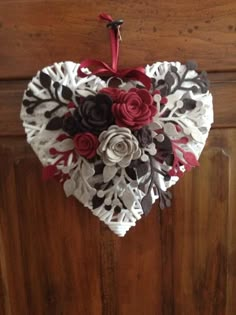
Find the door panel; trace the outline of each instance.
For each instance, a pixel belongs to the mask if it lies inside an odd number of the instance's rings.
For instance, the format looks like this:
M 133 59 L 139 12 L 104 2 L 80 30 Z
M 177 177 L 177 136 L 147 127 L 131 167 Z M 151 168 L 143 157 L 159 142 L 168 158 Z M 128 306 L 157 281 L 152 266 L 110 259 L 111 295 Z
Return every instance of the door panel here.
M 159 315 L 236 315 L 236 206 L 235 202 L 236 182 L 236 107 L 235 101 L 236 79 L 236 31 L 236 2 L 219 0 L 166 2 L 140 1 L 109 1 L 55 1 L 5 0 L 0 2 L 0 227 L 0 315 Z M 150 214 L 137 222 L 137 226 L 131 229 L 123 239 L 117 237 L 73 197 L 66 198 L 62 187 L 55 181 L 42 181 L 42 167 L 26 141 L 19 115 L 21 99 L 29 78 L 39 69 L 56 61 L 67 60 L 79 61 L 84 58 L 95 58 L 110 62 L 108 35 L 104 24 L 99 24 L 95 17 L 101 12 L 107 12 L 116 17 L 124 18 L 125 24 L 122 30 L 122 42 L 120 63 L 122 67 L 135 66 L 161 60 L 178 60 L 185 61 L 190 58 L 198 60 L 200 67 L 208 70 L 214 99 L 215 121 L 205 149 L 200 159 L 200 167 L 185 175 L 172 190 L 174 197 L 172 208 L 160 211 L 155 204 Z
M 55 182 L 42 182 L 41 177 L 41 165 L 23 138 L 15 139 L 3 138 L 1 142 L 1 161 L 0 165 L 1 179 L 1 214 L 1 255 L 2 275 L 2 290 L 7 290 L 7 295 L 2 296 L 4 308 L 10 302 L 11 314 L 44 314 L 107 314 L 162 314 L 208 314 L 234 314 L 225 309 L 235 309 L 234 292 L 235 288 L 236 238 L 233 228 L 236 221 L 234 196 L 235 190 L 235 176 L 231 167 L 235 164 L 236 152 L 234 145 L 236 141 L 236 129 L 212 130 L 206 149 L 200 158 L 201 167 L 187 174 L 173 189 L 174 201 L 172 208 L 161 212 L 154 206 L 151 214 L 142 220 L 123 238 L 118 238 L 112 233 L 73 198 L 65 198 L 62 188 Z

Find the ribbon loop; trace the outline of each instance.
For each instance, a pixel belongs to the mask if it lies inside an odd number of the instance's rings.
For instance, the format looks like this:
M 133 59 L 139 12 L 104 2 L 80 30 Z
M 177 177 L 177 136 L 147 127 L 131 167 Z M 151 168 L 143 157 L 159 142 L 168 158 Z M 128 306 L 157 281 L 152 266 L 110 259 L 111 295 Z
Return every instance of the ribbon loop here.
M 127 78 L 139 81 L 149 90 L 151 86 L 151 80 L 145 73 L 144 67 L 130 68 L 118 70 L 119 46 L 120 38 L 120 27 L 123 23 L 123 20 L 113 20 L 111 16 L 105 13 L 100 13 L 99 18 L 108 22 L 107 27 L 109 28 L 111 47 L 112 62 L 112 66 L 110 66 L 106 63 L 98 60 L 87 59 L 82 62 L 81 63 L 78 70 L 78 75 L 81 77 L 85 77 L 92 74 L 94 75 L 107 76 L 111 76 L 122 78 Z M 92 72 L 88 74 L 83 72 L 81 68 L 88 68 Z M 94 70 L 90 69 L 91 66 Z

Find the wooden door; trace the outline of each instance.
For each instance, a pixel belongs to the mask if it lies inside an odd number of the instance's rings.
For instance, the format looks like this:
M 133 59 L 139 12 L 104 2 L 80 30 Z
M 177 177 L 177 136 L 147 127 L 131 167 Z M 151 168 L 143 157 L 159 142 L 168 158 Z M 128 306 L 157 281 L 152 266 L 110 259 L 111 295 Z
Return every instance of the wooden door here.
M 0 7 L 0 315 L 181 315 L 236 315 L 236 170 L 236 2 L 232 0 L 211 0 L 197 1 L 191 0 L 163 1 L 137 0 L 123 1 L 13 0 L 0 0 Z M 124 238 L 118 238 L 102 223 L 72 197 L 67 199 L 64 195 L 62 187 L 53 182 L 43 182 L 41 178 L 41 165 L 26 142 L 19 116 L 22 95 L 28 81 L 39 69 L 56 61 L 71 60 L 78 62 L 85 58 L 95 58 L 110 62 L 108 36 L 103 24 L 98 23 L 97 16 L 101 11 L 125 20 L 120 63 L 121 67 L 143 65 L 159 60 L 179 60 L 183 62 L 191 58 L 197 60 L 201 69 L 206 69 L 212 82 L 212 90 L 214 98 L 215 122 L 200 162 L 201 166 L 185 176 L 173 189 L 174 201 L 172 208 L 160 212 L 155 204 L 151 213 L 130 230 Z

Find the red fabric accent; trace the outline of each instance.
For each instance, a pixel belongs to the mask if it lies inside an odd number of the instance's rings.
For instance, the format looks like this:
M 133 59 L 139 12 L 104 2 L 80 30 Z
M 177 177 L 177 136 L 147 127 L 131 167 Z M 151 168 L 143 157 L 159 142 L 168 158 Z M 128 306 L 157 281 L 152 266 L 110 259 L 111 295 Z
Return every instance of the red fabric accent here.
M 43 180 L 47 180 L 54 177 L 57 181 L 63 182 L 70 177 L 69 176 L 68 174 L 64 174 L 62 171 L 57 168 L 57 165 L 62 162 L 63 162 L 65 166 L 71 153 L 73 154 L 73 156 L 72 161 L 75 162 L 77 158 L 74 149 L 66 151 L 59 151 L 53 147 L 49 149 L 50 154 L 53 155 L 60 155 L 60 157 L 54 164 L 46 166 L 43 169 Z M 62 134 L 57 137 L 57 141 L 61 142 L 65 140 L 70 138 L 71 137 L 65 134 Z
M 94 134 L 87 132 L 83 133 L 76 134 L 76 135 L 73 139 L 76 151 L 82 156 L 87 157 L 85 158 L 89 159 L 93 158 L 96 154 L 97 149 L 99 145 L 99 143 L 98 139 Z
M 167 97 L 162 97 L 160 103 L 164 105 L 164 103 L 165 105 L 168 101 Z
M 70 110 L 71 109 L 76 108 L 76 104 L 75 106 L 74 101 L 73 103 L 72 101 L 68 103 L 67 106 Z
M 104 62 L 98 60 L 88 59 L 82 61 L 78 70 L 78 75 L 81 77 L 85 77 L 89 74 L 85 74 L 82 70 L 82 68 L 89 68 L 93 75 L 112 76 L 122 78 L 127 78 L 139 81 L 143 83 L 145 87 L 149 90 L 151 86 L 151 80 L 145 73 L 144 67 L 129 68 L 121 70 L 118 70 L 119 46 L 119 30 L 115 28 L 111 28 L 109 29 L 111 48 L 112 62 L 112 66 L 110 66 Z M 104 20 L 108 22 L 112 22 L 113 20 L 111 16 L 104 13 L 99 14 L 99 18 Z M 95 69 L 93 71 L 91 67 Z
M 176 145 L 180 143 L 185 144 L 188 142 L 188 138 L 184 137 L 183 138 L 176 140 L 171 140 L 172 144 L 174 159 L 173 164 L 171 170 L 167 173 L 171 176 L 175 176 L 182 177 L 184 173 L 185 172 L 182 172 L 180 168 L 183 165 L 185 167 L 186 171 L 190 171 L 193 167 L 199 166 L 199 163 L 195 156 L 192 152 L 186 151 L 178 145 Z M 177 151 L 181 152 L 183 157 L 184 158 L 180 158 L 179 153 L 178 155 Z
M 107 94 L 113 99 L 112 111 L 115 118 L 116 125 L 123 127 L 127 127 L 134 130 L 139 129 L 148 124 L 152 121 L 153 116 L 155 116 L 157 112 L 157 108 L 153 103 L 153 99 L 148 90 L 144 89 L 131 88 L 128 92 L 117 88 L 104 88 L 99 92 Z

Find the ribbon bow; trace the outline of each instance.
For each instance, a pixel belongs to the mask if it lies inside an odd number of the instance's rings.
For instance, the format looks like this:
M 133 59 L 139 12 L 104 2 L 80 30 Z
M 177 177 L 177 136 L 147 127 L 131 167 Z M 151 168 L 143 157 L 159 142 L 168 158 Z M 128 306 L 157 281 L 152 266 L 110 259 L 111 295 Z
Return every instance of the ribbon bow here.
M 85 77 L 91 74 L 101 76 L 112 76 L 122 78 L 128 78 L 132 80 L 136 80 L 139 81 L 149 90 L 151 86 L 151 81 L 149 77 L 145 73 L 144 67 L 129 68 L 120 70 L 118 70 L 119 47 L 120 35 L 120 25 L 124 22 L 121 20 L 113 20 L 111 16 L 103 13 L 98 16 L 103 20 L 108 21 L 107 27 L 109 28 L 110 40 L 111 44 L 112 66 L 110 66 L 106 63 L 98 60 L 86 59 L 83 61 L 81 63 L 78 70 L 78 75 L 81 77 Z M 96 68 L 93 70 L 89 70 L 92 72 L 89 74 L 87 74 L 82 71 L 82 68 L 89 68 L 91 67 Z

